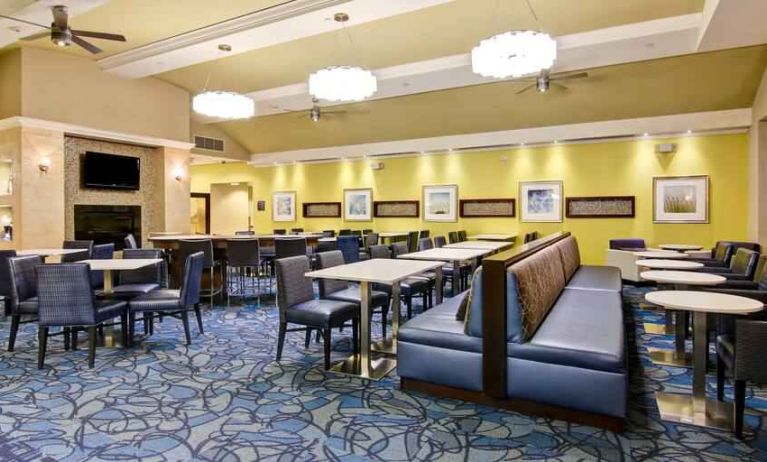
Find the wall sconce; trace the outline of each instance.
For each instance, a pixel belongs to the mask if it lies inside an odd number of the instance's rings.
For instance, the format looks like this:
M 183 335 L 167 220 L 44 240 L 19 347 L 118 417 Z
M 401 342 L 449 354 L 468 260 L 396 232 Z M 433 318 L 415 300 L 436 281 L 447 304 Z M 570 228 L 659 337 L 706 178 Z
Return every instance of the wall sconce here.
M 42 174 L 47 174 L 49 170 L 51 163 L 50 158 L 45 157 L 40 159 L 38 166 L 39 170 Z
M 178 167 L 174 170 L 173 175 L 175 180 L 177 181 L 181 181 L 183 178 L 183 176 L 184 172 L 182 168 Z

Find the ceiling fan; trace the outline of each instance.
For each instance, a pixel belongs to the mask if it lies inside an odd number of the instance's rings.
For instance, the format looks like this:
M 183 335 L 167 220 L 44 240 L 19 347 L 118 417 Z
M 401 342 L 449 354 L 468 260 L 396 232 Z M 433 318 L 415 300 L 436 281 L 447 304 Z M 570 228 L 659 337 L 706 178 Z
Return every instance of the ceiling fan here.
M 588 72 L 566 73 L 550 74 L 549 70 L 544 69 L 537 76 L 514 80 L 520 82 L 532 82 L 531 84 L 516 92 L 516 94 L 520 94 L 535 89 L 537 92 L 544 93 L 550 90 L 552 86 L 562 89 L 567 90 L 568 87 L 557 82 L 586 78 L 590 77 L 589 76 Z
M 0 17 L 22 23 L 44 28 L 50 30 L 25 37 L 21 40 L 34 40 L 45 37 L 49 37 L 54 44 L 60 47 L 66 47 L 73 43 L 85 49 L 91 53 L 96 54 L 100 53 L 102 50 L 80 37 L 86 37 L 125 42 L 126 38 L 122 35 L 109 33 L 75 30 L 71 29 L 68 23 L 69 17 L 67 7 L 63 5 L 51 6 L 53 22 L 48 26 L 20 19 L 2 15 Z
M 312 107 L 308 110 L 291 110 L 272 106 L 276 109 L 280 109 L 285 112 L 290 112 L 301 113 L 300 117 L 305 117 L 308 115 L 309 119 L 314 122 L 319 122 L 323 117 L 341 115 L 349 113 L 351 111 L 343 110 L 327 110 L 322 108 L 319 104 L 319 100 L 316 98 L 312 98 Z M 363 112 L 361 111 L 352 111 L 355 112 Z

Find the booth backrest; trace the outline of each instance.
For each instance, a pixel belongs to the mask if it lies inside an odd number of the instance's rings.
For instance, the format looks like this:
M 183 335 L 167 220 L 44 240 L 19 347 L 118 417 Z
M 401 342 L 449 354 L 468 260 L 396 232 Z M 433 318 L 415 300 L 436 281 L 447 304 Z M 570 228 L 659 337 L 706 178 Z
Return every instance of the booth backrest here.
M 579 250 L 577 242 L 573 236 L 570 236 L 554 245 L 559 251 L 563 266 L 566 281 L 569 281 L 581 265 Z
M 730 267 L 733 273 L 746 275 L 752 278 L 759 258 L 759 253 L 755 251 L 744 248 L 738 248 L 735 254 L 731 261 Z

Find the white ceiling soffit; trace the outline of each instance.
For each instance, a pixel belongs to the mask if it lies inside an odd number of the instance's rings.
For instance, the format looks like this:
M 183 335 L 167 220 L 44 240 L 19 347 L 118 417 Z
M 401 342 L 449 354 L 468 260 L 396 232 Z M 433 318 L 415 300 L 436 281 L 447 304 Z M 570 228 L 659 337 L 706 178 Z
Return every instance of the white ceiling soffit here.
M 525 144 L 550 143 L 556 140 L 563 141 L 591 140 L 598 138 L 637 136 L 647 133 L 651 135 L 684 133 L 690 130 L 694 132 L 706 132 L 719 130 L 740 129 L 751 125 L 752 112 L 751 108 L 739 109 L 595 122 L 490 132 L 393 141 L 257 154 L 252 155 L 250 164 L 264 166 L 285 163 L 304 161 L 351 158 L 402 153 L 437 152 L 464 149 L 479 149 L 491 147 Z
M 98 60 L 98 64 L 106 71 L 128 78 L 140 78 L 221 58 L 221 53 L 217 48 L 222 42 L 230 45 L 233 51 L 227 55 L 242 53 L 340 29 L 339 25 L 331 19 L 341 9 L 351 16 L 345 27 L 349 27 L 449 2 L 454 0 L 295 0 L 162 40 Z
M 697 46 L 700 51 L 746 46 L 758 43 L 767 43 L 767 1 L 763 0 L 706 0 L 703 11 L 704 23 L 699 33 Z
M 553 68 L 553 72 L 563 72 L 686 54 L 695 52 L 698 33 L 703 17 L 702 13 L 696 13 L 556 37 L 558 45 L 558 58 Z M 486 78 L 473 74 L 470 53 L 462 54 L 374 70 L 378 80 L 378 92 L 367 100 L 374 100 L 500 81 L 499 79 Z M 306 82 L 253 92 L 247 95 L 256 100 L 256 117 L 281 113 L 287 110 L 302 110 L 311 108 L 312 103 Z M 322 106 L 345 104 L 324 102 Z M 208 119 L 204 122 L 216 122 L 221 120 Z
M 52 21 L 51 7 L 57 5 L 67 5 L 71 17 L 75 17 L 108 2 L 108 0 L 0 0 L 0 14 L 44 25 L 49 25 Z M 9 20 L 4 18 L 0 18 L 0 48 L 13 43 L 24 37 L 41 32 L 42 28 Z

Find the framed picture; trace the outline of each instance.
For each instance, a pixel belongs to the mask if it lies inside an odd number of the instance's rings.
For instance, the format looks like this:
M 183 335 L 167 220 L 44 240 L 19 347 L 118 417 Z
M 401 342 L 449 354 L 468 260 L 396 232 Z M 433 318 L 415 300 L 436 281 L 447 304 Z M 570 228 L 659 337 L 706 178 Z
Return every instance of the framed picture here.
M 303 217 L 308 218 L 337 218 L 341 217 L 341 202 L 316 202 L 314 203 L 303 203 Z
M 374 217 L 379 218 L 418 218 L 420 215 L 420 201 L 415 200 L 413 201 L 375 201 L 373 209 L 374 211 Z
M 457 215 L 458 189 L 457 185 L 423 185 L 423 206 L 424 210 L 423 215 L 425 221 L 444 222 L 453 222 L 457 221 Z
M 296 221 L 296 195 L 295 191 L 282 191 L 280 192 L 274 192 L 272 199 L 272 217 L 273 221 L 284 222 Z
M 460 199 L 460 216 L 463 218 L 476 218 L 499 217 L 516 217 L 515 199 Z
M 522 222 L 562 222 L 562 205 L 563 181 L 532 181 L 530 182 L 520 182 L 521 218 Z
M 635 215 L 635 196 L 601 196 L 599 197 L 567 197 L 565 206 L 567 218 L 633 218 Z
M 654 223 L 709 223 L 709 177 L 705 174 L 695 176 L 653 177 Z
M 344 220 L 349 221 L 372 221 L 372 189 L 367 188 L 363 189 L 344 189 Z

